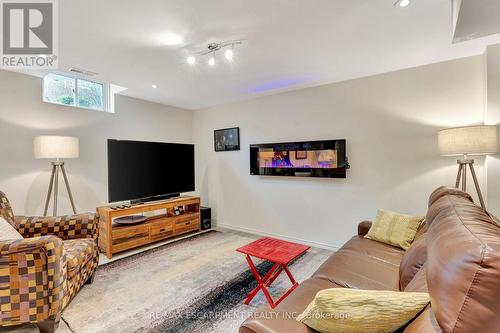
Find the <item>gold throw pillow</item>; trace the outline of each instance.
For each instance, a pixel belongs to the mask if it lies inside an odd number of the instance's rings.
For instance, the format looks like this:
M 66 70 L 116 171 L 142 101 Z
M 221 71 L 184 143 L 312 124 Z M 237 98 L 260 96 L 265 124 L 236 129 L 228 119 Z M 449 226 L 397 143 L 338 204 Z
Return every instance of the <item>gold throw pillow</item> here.
M 423 310 L 430 301 L 429 293 L 365 290 L 341 288 L 333 288 L 320 291 L 302 314 L 298 316 L 297 320 L 322 333 L 387 333 L 395 331 L 407 323 Z
M 388 211 L 381 209 L 379 209 L 377 214 L 368 233 L 365 237 L 377 241 L 381 242 L 407 250 L 413 241 L 418 230 L 424 219 L 424 216 L 412 216 Z

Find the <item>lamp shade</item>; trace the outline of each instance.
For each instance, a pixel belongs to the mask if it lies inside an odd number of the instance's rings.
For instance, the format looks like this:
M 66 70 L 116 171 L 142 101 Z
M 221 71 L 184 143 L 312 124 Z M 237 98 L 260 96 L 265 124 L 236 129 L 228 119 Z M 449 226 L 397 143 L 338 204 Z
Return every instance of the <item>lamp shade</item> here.
M 34 154 L 35 158 L 40 159 L 62 159 L 79 158 L 79 139 L 75 137 L 59 136 L 38 136 L 34 138 Z
M 438 142 L 440 154 L 443 156 L 478 155 L 496 154 L 498 150 L 497 143 L 497 128 L 493 125 L 481 125 L 477 126 L 471 126 L 445 129 L 438 132 Z

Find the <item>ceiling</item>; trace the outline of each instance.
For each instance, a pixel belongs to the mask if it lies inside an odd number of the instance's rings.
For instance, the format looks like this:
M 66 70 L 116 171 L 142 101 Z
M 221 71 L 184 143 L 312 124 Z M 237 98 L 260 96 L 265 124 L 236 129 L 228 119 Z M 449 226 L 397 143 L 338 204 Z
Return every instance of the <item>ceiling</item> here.
M 393 7 L 394 0 L 147 0 L 65 0 L 60 2 L 60 41 L 59 64 L 62 70 L 75 67 L 99 73 L 98 78 L 129 89 L 122 94 L 187 109 L 201 109 L 273 93 L 355 78 L 478 54 L 484 51 L 485 44 L 500 43 L 500 34 L 456 44 L 452 43 L 451 0 L 415 0 L 406 8 Z M 186 55 L 204 48 L 209 42 L 244 38 L 244 44 L 235 49 L 233 63 L 228 63 L 220 57 L 215 67 L 209 68 L 205 59 L 191 66 L 185 62 Z M 181 42 L 176 45 L 165 45 L 170 42 Z
M 500 32 L 500 1 L 496 0 L 483 0 L 479 1 L 475 0 L 453 0 L 453 6 L 454 12 L 453 16 L 454 20 L 454 29 L 453 42 L 461 42 L 476 38 L 493 34 Z

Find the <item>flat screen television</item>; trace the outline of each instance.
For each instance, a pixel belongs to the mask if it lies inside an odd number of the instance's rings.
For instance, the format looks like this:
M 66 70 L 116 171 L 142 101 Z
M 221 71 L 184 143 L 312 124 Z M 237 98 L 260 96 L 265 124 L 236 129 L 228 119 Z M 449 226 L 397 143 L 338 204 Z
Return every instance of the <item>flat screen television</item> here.
M 346 171 L 348 164 L 346 154 L 346 140 L 342 139 L 338 140 L 313 141 L 297 142 L 257 144 L 250 145 L 250 175 L 273 176 L 317 177 L 336 178 L 346 178 Z
M 110 202 L 130 200 L 134 202 L 158 200 L 179 195 L 182 192 L 195 191 L 194 145 L 189 144 L 166 143 L 117 140 L 109 139 L 107 144 L 108 164 L 108 197 Z

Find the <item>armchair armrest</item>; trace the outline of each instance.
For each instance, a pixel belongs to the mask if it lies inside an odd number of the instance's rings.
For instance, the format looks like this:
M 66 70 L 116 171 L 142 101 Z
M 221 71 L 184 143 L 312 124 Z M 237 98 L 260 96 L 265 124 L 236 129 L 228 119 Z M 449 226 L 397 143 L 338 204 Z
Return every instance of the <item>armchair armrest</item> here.
M 97 239 L 98 233 L 98 218 L 96 213 L 86 213 L 85 214 L 71 215 L 55 217 L 32 217 L 16 216 L 14 219 L 18 232 L 25 238 L 53 235 L 57 236 L 64 240 L 83 238 L 88 238 Z
M 58 315 L 65 306 L 67 291 L 66 258 L 61 238 L 53 236 L 45 236 L 19 240 L 0 241 L 0 285 L 2 292 L 0 296 L 1 306 L 0 326 L 7 326 L 20 324 L 28 322 L 39 322 Z
M 361 236 L 365 236 L 368 232 L 372 225 L 372 221 L 363 221 L 358 224 L 358 235 Z

